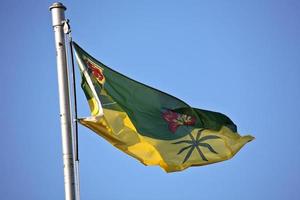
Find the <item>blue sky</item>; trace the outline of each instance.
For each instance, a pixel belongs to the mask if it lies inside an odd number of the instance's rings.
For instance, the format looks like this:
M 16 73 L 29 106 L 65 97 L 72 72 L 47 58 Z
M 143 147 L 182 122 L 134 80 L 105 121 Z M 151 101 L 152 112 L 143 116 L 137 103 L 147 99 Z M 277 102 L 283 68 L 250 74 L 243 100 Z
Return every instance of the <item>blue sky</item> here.
M 225 113 L 237 124 L 241 135 L 252 134 L 257 139 L 247 145 L 231 160 L 207 166 L 191 168 L 179 173 L 166 174 L 158 167 L 146 167 L 113 147 L 101 138 L 84 127 L 79 127 L 81 199 L 108 199 L 115 200 L 124 199 L 143 200 L 222 199 L 271 199 L 275 200 L 284 199 L 295 200 L 300 198 L 300 138 L 299 134 L 300 88 L 300 2 L 296 0 L 202 1 L 176 1 L 116 0 L 100 1 L 62 1 L 67 7 L 66 15 L 71 21 L 73 39 L 92 55 L 116 70 L 130 77 L 181 98 L 192 106 Z M 1 2 L 0 15 L 2 22 L 0 37 L 1 72 L 0 125 L 1 129 L 0 152 L 0 191 L 1 199 L 51 200 L 64 198 L 63 171 L 60 128 L 57 78 L 53 31 L 51 25 L 51 17 L 48 7 L 54 2 L 50 1 L 20 1 L 13 0 Z M 89 115 L 88 106 L 82 91 L 78 86 L 78 110 L 81 117 Z

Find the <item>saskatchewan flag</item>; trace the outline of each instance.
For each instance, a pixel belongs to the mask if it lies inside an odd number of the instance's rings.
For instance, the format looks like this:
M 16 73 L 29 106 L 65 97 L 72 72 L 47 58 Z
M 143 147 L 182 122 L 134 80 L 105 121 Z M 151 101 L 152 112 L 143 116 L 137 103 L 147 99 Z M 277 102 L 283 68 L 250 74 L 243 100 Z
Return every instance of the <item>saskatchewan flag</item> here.
M 82 81 L 81 85 L 87 99 L 91 112 L 91 116 L 86 118 L 80 119 L 80 123 L 92 130 L 122 151 L 135 158 L 146 165 L 158 165 L 163 168 L 166 172 L 171 172 L 183 170 L 190 166 L 198 166 L 205 165 L 226 160 L 234 156 L 245 144 L 254 138 L 251 136 L 245 136 L 241 137 L 237 132 L 236 125 L 226 116 L 220 113 L 194 108 L 181 100 L 168 94 L 133 80 L 113 70 L 95 59 L 75 43 L 73 43 L 82 77 Z

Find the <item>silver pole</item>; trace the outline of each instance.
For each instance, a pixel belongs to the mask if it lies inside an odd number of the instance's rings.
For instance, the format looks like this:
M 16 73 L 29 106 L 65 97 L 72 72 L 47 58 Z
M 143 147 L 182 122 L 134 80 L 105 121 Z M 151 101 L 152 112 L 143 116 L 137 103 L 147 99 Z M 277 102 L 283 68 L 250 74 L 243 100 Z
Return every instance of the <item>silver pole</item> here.
M 73 150 L 72 129 L 71 113 L 70 104 L 69 89 L 68 76 L 66 55 L 65 36 L 64 38 L 63 24 L 65 17 L 64 13 L 67 8 L 61 3 L 52 3 L 52 5 L 50 8 L 52 15 L 52 23 L 54 31 L 57 63 L 58 82 L 59 90 L 60 114 L 61 127 L 62 141 L 63 161 L 64 167 L 64 174 L 65 196 L 65 200 L 76 200 L 76 187 L 75 178 Z

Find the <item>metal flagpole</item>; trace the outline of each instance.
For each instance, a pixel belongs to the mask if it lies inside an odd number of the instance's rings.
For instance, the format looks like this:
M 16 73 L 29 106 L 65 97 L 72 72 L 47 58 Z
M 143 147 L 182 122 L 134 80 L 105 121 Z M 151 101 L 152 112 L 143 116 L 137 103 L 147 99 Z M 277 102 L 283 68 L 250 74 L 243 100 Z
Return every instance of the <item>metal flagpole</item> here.
M 63 26 L 65 19 L 64 13 L 67 8 L 61 3 L 53 3 L 50 9 L 52 16 L 52 23 L 54 31 L 57 63 L 58 82 L 59 90 L 60 114 L 61 127 L 62 141 L 63 161 L 64 167 L 64 174 L 65 196 L 65 200 L 76 200 L 76 183 L 74 165 L 73 149 L 72 128 L 71 111 L 70 104 L 69 89 L 68 74 L 67 65 L 66 50 L 65 39 L 64 35 Z

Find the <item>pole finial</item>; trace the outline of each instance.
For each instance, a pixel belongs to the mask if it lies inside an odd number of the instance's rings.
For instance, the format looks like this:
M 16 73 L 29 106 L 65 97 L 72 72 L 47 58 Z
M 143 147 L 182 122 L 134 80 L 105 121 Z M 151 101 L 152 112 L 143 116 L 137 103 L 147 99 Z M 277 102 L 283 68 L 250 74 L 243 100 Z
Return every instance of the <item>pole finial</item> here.
M 61 8 L 65 10 L 67 9 L 63 4 L 59 2 L 56 2 L 52 4 L 49 8 L 50 12 L 53 8 Z

